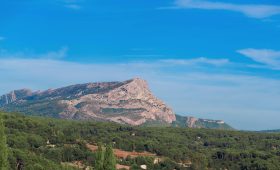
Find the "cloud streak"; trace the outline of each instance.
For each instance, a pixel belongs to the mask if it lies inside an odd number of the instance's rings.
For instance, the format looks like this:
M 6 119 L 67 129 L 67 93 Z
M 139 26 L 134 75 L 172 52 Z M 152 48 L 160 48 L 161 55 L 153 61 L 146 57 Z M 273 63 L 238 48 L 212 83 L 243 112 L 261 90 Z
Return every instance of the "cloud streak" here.
M 63 46 L 65 47 L 61 47 L 59 50 L 55 51 L 49 51 L 45 53 L 40 54 L 36 54 L 32 53 L 24 52 L 11 53 L 8 51 L 4 49 L 0 49 L 0 57 L 5 58 L 28 58 L 51 59 L 62 59 L 66 57 L 67 56 L 68 48 L 67 46 Z
M 104 81 L 112 81 L 116 80 L 120 81 L 136 77 L 142 77 L 148 81 L 153 92 L 160 98 L 167 102 L 177 113 L 190 115 L 207 118 L 223 119 L 237 128 L 246 129 L 256 129 L 277 128 L 278 125 L 280 105 L 279 106 L 280 96 L 280 81 L 278 80 L 253 76 L 204 72 L 204 70 L 185 70 L 174 73 L 174 70 L 181 66 L 189 68 L 201 63 L 220 64 L 226 64 L 227 61 L 213 60 L 205 58 L 201 58 L 185 60 L 170 60 L 164 61 L 160 60 L 152 62 L 138 62 L 116 63 L 109 64 L 103 63 L 97 63 L 85 64 L 47 58 L 41 58 L 37 59 L 24 57 L 26 58 L 4 58 L 0 59 L 0 78 L 1 76 L 0 93 L 2 94 L 14 89 L 25 88 L 31 88 L 35 90 L 54 88 L 72 84 L 89 82 Z M 266 116 L 266 121 L 260 118 L 265 114 Z
M 81 2 L 84 0 L 62 0 L 63 4 L 64 2 L 64 7 L 70 9 L 74 10 L 78 10 L 82 9 Z
M 74 4 L 68 4 L 66 5 L 65 6 L 65 7 L 71 9 L 76 10 L 80 10 L 82 7 L 80 5 Z
M 227 59 L 211 59 L 203 57 L 199 57 L 201 58 L 187 59 L 182 60 L 178 59 L 173 59 L 159 60 L 162 62 L 167 64 L 178 65 L 196 65 L 203 64 L 217 66 L 223 66 L 228 64 L 231 62 Z
M 57 51 L 51 51 L 45 54 L 39 55 L 39 58 L 52 59 L 61 59 L 66 57 L 67 56 L 68 48 L 69 47 L 63 47 Z
M 204 0 L 176 0 L 175 2 L 175 6 L 171 7 L 167 7 L 170 9 L 192 9 L 213 10 L 223 10 L 241 13 L 248 17 L 253 18 L 261 19 L 270 17 L 275 15 L 279 15 L 280 13 L 280 6 L 274 5 L 253 4 L 239 4 L 220 2 L 215 2 Z
M 242 49 L 237 51 L 239 53 L 249 58 L 258 63 L 262 64 L 268 68 L 278 70 L 280 70 L 280 51 L 276 51 L 271 49 L 257 49 L 250 48 L 246 49 Z
M 5 37 L 1 36 L 0 37 L 0 41 L 6 40 L 5 39 Z

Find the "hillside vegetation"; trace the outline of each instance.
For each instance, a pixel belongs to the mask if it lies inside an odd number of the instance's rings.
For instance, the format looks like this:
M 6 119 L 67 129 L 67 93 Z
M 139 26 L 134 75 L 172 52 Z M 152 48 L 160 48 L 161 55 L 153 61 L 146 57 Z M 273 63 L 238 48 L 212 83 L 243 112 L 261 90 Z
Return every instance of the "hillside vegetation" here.
M 11 169 L 15 169 L 19 165 L 24 166 L 24 169 L 32 170 L 49 169 L 71 169 L 66 162 L 82 161 L 85 166 L 94 166 L 96 155 L 87 148 L 87 144 L 95 144 L 99 143 L 108 144 L 113 144 L 113 147 L 127 151 L 136 151 L 141 152 L 146 151 L 155 154 L 163 160 L 159 164 L 154 164 L 151 157 L 128 158 L 119 163 L 130 166 L 133 169 L 139 169 L 139 165 L 146 164 L 149 169 L 195 169 L 199 170 L 208 169 L 247 169 L 272 170 L 280 169 L 280 134 L 274 133 L 260 133 L 223 130 L 197 129 L 168 127 L 134 127 L 111 123 L 92 122 L 80 121 L 70 121 L 58 119 L 34 117 L 30 117 L 12 113 L 1 113 L 0 115 L 4 121 L 8 147 L 8 159 Z M 187 163 L 190 166 L 182 166 Z

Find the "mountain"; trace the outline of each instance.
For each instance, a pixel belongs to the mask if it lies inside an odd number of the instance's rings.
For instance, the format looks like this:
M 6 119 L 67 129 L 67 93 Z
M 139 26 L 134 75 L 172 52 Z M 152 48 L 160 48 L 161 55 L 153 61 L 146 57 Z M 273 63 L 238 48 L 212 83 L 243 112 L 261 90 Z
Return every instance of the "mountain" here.
M 67 119 L 89 120 L 104 121 L 108 121 L 131 125 L 135 126 L 140 125 L 152 125 L 156 124 L 165 125 L 172 125 L 196 128 L 215 128 L 220 127 L 221 122 L 201 119 L 197 119 L 179 116 L 176 116 L 172 109 L 163 102 L 154 96 L 150 90 L 146 81 L 139 78 L 132 79 L 122 82 L 112 82 L 90 83 L 73 85 L 56 89 L 51 89 L 44 91 L 32 91 L 28 89 L 16 90 L 4 95 L 0 97 L 0 108 L 5 111 L 14 112 L 21 112 L 29 115 L 46 116 Z
M 196 128 L 200 128 L 217 129 L 225 129 L 232 130 L 233 128 L 229 125 L 223 121 L 222 120 L 218 120 L 202 119 L 193 117 L 185 116 L 176 115 L 176 121 L 175 121 L 171 124 L 176 127 L 183 127 Z
M 4 95 L 0 98 L 0 107 L 7 111 L 20 112 L 33 115 L 40 115 L 70 119 L 91 119 L 105 121 L 110 121 L 133 125 L 139 125 L 144 123 L 149 120 L 156 120 L 168 123 L 174 122 L 176 118 L 174 112 L 160 100 L 153 96 L 145 80 L 137 78 L 131 80 L 120 82 L 92 83 L 74 85 L 57 89 L 50 89 L 46 91 L 41 91 L 33 92 L 26 89 L 13 91 L 8 94 Z
M 263 130 L 257 132 L 268 133 L 280 133 L 280 129 L 274 129 L 272 130 Z

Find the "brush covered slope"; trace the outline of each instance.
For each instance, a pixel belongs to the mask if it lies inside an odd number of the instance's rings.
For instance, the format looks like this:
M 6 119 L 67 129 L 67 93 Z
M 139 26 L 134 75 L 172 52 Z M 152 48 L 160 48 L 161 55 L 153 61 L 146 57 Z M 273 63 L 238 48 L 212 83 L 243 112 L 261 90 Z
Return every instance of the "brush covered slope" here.
M 189 117 L 183 117 L 175 114 L 172 109 L 163 102 L 154 96 L 150 90 L 146 81 L 139 78 L 132 79 L 122 82 L 111 82 L 91 83 L 74 85 L 56 89 L 51 89 L 44 91 L 32 91 L 27 89 L 17 90 L 11 92 L 0 97 L 0 109 L 10 112 L 20 112 L 28 115 L 45 116 L 67 119 L 107 121 L 136 126 L 140 125 L 157 126 L 170 126 L 172 125 L 184 127 L 199 128 L 223 128 L 230 129 L 228 125 L 221 121 L 216 121 L 201 119 L 197 119 Z
M 154 154 L 154 157 L 147 156 L 134 158 L 118 159 L 118 163 L 123 165 L 130 166 L 132 170 L 139 170 L 141 165 L 146 164 L 148 169 L 155 170 L 168 170 L 172 169 L 183 170 L 226 169 L 249 169 L 272 170 L 280 169 L 280 134 L 271 133 L 244 132 L 225 130 L 202 129 L 167 127 L 146 127 L 130 126 L 107 122 L 92 122 L 35 117 L 24 116 L 20 114 L 6 113 L 0 113 L 1 117 L 4 121 L 9 153 L 9 160 L 10 169 L 15 169 L 19 164 L 25 169 L 51 169 L 55 170 L 76 168 L 74 166 L 76 162 L 90 168 L 94 166 L 96 155 L 87 148 L 87 144 L 95 144 L 99 142 L 106 144 L 114 144 L 114 147 L 126 151 L 148 152 Z M 153 161 L 158 159 L 158 163 Z

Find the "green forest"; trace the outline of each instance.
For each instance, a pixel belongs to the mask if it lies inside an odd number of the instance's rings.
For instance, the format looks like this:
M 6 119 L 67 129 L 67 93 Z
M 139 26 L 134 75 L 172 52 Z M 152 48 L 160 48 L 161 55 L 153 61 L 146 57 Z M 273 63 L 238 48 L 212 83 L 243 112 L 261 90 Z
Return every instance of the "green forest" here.
M 206 169 L 251 170 L 280 170 L 280 133 L 249 132 L 226 130 L 197 129 L 173 127 L 134 127 L 111 123 L 84 121 L 77 121 L 38 117 L 25 116 L 17 113 L 0 113 L 0 170 L 16 169 L 35 170 L 42 170 L 79 169 L 69 163 L 77 161 L 81 162 L 90 169 L 105 170 L 113 169 L 116 163 L 129 166 L 134 170 L 140 169 L 143 164 L 147 165 L 147 169 L 164 170 L 169 170 L 174 169 L 181 170 L 185 169 L 202 170 Z M 160 162 L 154 163 L 154 157 L 141 157 L 121 159 L 117 159 L 113 154 L 112 148 L 121 149 L 127 151 L 148 152 L 156 154 L 156 157 L 162 158 Z M 87 144 L 99 144 L 97 152 L 92 152 L 87 148 Z

